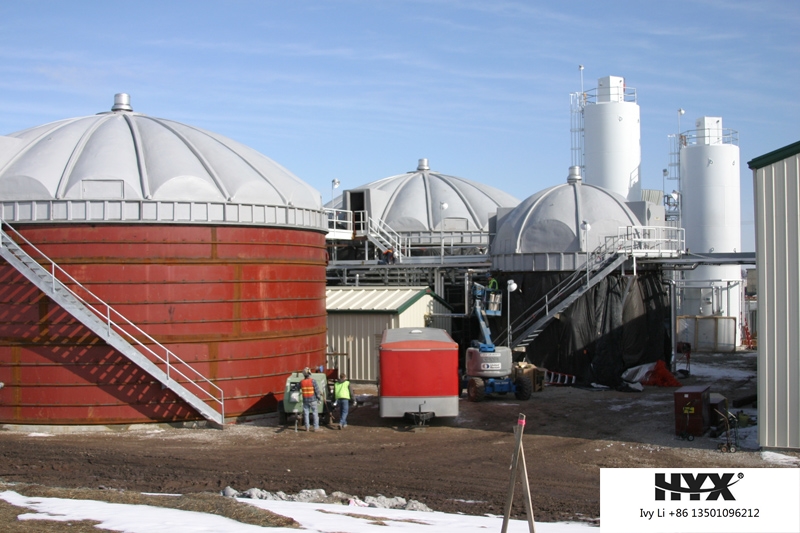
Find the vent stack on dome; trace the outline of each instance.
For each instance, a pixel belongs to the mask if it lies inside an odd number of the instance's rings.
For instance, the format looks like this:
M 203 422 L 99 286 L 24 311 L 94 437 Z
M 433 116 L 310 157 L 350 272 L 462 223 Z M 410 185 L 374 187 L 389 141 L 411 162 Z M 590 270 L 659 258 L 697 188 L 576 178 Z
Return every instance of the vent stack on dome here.
M 570 166 L 569 169 L 569 173 L 567 181 L 570 184 L 576 183 L 582 181 L 581 171 L 580 170 L 580 166 Z
M 114 104 L 112 107 L 112 111 L 125 111 L 132 112 L 133 110 L 130 104 L 130 95 L 126 93 L 117 93 L 114 97 Z

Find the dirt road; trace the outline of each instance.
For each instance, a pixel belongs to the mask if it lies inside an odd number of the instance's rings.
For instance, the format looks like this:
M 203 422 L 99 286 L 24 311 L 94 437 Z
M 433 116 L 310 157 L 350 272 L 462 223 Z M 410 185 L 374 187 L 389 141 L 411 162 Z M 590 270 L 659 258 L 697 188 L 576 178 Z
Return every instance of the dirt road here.
M 520 413 L 527 415 L 524 444 L 537 521 L 592 520 L 599 516 L 599 468 L 622 467 L 769 467 L 757 450 L 723 454 L 717 451 L 717 440 L 702 436 L 691 442 L 675 437 L 674 388 L 647 388 L 640 393 L 547 387 L 525 403 L 501 396 L 478 404 L 460 400 L 460 417 L 449 422 L 436 420 L 425 430 L 415 430 L 403 420 L 380 420 L 373 387 L 355 388 L 363 404 L 351 413 L 348 427 L 342 431 L 324 428 L 317 432 L 295 432 L 294 426 L 279 427 L 274 417 L 217 430 L 141 426 L 115 431 L 54 434 L 31 430 L 0 431 L 0 480 L 38 483 L 49 486 L 125 489 L 134 491 L 180 493 L 219 491 L 227 485 L 241 491 L 254 487 L 270 491 L 298 492 L 303 489 L 323 488 L 329 493 L 337 490 L 362 497 L 379 494 L 419 500 L 435 510 L 473 514 L 501 514 L 509 482 L 509 465 L 514 443 L 512 430 Z M 705 364 L 737 371 L 723 377 L 693 376 L 683 380 L 684 385 L 710 383 L 713 390 L 734 399 L 754 393 L 755 360 L 754 354 L 708 357 Z M 518 489 L 513 511 L 516 517 L 524 516 Z M 704 364 L 696 355 L 694 364 Z

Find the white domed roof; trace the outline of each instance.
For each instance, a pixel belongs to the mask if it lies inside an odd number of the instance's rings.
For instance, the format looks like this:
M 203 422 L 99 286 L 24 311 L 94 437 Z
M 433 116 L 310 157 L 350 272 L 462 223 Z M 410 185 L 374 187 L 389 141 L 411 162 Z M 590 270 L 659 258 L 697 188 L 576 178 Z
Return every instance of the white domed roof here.
M 513 207 L 519 204 L 519 200 L 496 188 L 458 177 L 446 175 L 429 169 L 427 159 L 421 159 L 416 170 L 404 174 L 388 177 L 354 189 L 370 189 L 371 215 L 376 216 L 385 222 L 394 230 L 400 232 L 435 231 L 442 229 L 461 229 L 469 231 L 488 231 L 488 219 L 501 207 Z
M 553 256 L 579 254 L 596 249 L 605 242 L 606 237 L 616 237 L 620 227 L 640 225 L 637 218 L 627 206 L 623 196 L 600 187 L 582 183 L 577 167 L 571 167 L 568 182 L 541 191 L 526 199 L 499 221 L 496 236 L 491 247 L 491 256 L 510 256 L 522 254 L 549 254 Z M 586 235 L 581 226 L 585 222 L 589 223 L 588 246 L 585 241 Z M 551 261 L 554 270 L 561 270 L 565 264 Z M 536 270 L 548 270 L 541 267 Z
M 181 123 L 134 113 L 130 107 L 128 95 L 118 94 L 111 112 L 59 121 L 14 133 L 0 139 L 0 195 L 5 200 L 122 200 L 202 202 L 220 202 L 226 204 L 289 206 L 321 210 L 320 194 L 284 168 L 255 150 L 223 136 Z

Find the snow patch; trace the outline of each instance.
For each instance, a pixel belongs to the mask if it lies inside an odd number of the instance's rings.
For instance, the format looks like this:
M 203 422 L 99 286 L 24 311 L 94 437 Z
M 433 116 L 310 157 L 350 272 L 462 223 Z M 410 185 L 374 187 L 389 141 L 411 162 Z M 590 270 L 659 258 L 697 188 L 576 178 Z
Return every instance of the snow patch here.
M 761 454 L 762 459 L 767 462 L 774 464 L 785 466 L 796 466 L 800 465 L 800 459 L 795 457 L 790 456 L 775 452 L 763 451 Z

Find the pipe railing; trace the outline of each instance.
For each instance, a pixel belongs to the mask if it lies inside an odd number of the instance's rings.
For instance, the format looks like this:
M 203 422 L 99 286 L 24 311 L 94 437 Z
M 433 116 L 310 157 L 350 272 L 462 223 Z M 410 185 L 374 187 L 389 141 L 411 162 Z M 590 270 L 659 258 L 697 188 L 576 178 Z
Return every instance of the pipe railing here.
M 51 277 L 53 289 L 63 289 L 82 303 L 99 318 L 105 322 L 109 332 L 113 331 L 139 347 L 158 361 L 165 365 L 167 379 L 181 383 L 170 375 L 174 373 L 188 382 L 219 406 L 218 410 L 224 419 L 224 391 L 170 350 L 164 346 L 92 292 L 52 260 L 4 220 L 0 218 L 0 229 L 7 228 L 28 247 L 36 252 L 49 266 L 49 270 L 42 267 Z M 163 356 L 142 342 L 114 320 L 121 321 L 136 333 L 150 342 L 163 352 Z M 78 294 L 58 278 L 58 273 L 84 292 L 86 296 L 94 300 L 94 304 Z M 179 368 L 176 368 L 176 364 L 185 369 L 187 374 Z M 210 391 L 203 387 L 200 383 L 207 385 Z M 196 378 L 190 377 L 187 373 L 192 375 Z M 5 242 L 0 244 L 5 247 Z
M 538 319 L 550 313 L 550 309 L 557 306 L 572 293 L 589 282 L 588 278 L 584 276 L 589 271 L 600 270 L 609 260 L 613 260 L 622 249 L 619 237 L 610 237 L 587 256 L 587 260 L 581 267 L 576 269 L 566 278 L 560 282 L 544 295 L 537 300 L 523 313 L 510 322 L 511 333 L 522 331 L 526 329 Z M 508 335 L 508 331 L 503 331 L 503 335 Z

